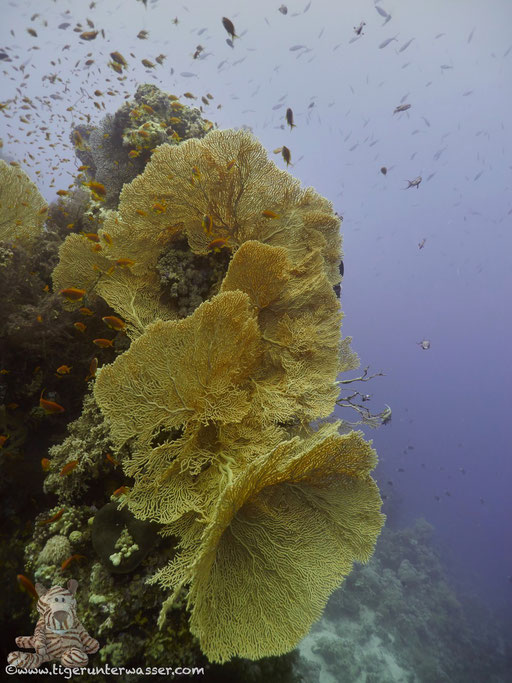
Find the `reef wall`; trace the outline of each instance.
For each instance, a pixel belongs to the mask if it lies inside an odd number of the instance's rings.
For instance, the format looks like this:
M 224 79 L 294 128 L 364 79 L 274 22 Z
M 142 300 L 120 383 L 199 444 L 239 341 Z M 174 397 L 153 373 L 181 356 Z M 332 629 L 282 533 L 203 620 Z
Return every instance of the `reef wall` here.
M 200 115 L 154 87 L 140 87 L 134 99 L 98 127 L 78 128 L 71 134 L 83 166 L 74 186 L 49 211 L 42 240 L 53 244 L 52 294 L 46 269 L 41 289 L 56 310 L 51 327 L 43 315 L 40 328 L 58 330 L 74 351 L 57 368 L 54 356 L 41 355 L 37 388 L 47 392 L 33 408 L 34 386 L 22 409 L 34 413 L 43 430 L 46 509 L 35 517 L 33 535 L 25 550 L 25 574 L 45 584 L 64 584 L 71 575 L 79 580 L 78 611 L 87 630 L 102 643 L 99 658 L 112 664 L 178 662 L 225 662 L 237 656 L 254 660 L 290 652 L 319 617 L 331 593 L 351 571 L 354 561 L 368 562 L 383 523 L 380 494 L 371 476 L 377 456 L 360 432 L 332 416 L 339 394 L 338 373 L 357 368 L 357 358 L 340 335 L 342 317 L 339 296 L 341 250 L 340 221 L 328 201 L 275 165 L 257 139 L 245 130 L 214 130 Z M 0 245 L 4 250 L 19 234 L 14 233 Z M 35 216 L 45 213 L 34 199 Z

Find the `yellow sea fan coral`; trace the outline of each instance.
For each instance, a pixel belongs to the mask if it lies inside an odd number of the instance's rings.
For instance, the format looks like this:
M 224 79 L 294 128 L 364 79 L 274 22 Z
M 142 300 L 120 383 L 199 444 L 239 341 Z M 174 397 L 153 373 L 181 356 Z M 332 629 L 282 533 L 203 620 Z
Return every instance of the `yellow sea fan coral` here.
M 214 297 L 210 302 L 205 302 L 187 319 L 176 321 L 159 321 L 153 324 L 112 364 L 102 368 L 95 385 L 95 394 L 98 404 L 111 423 L 113 438 L 121 445 L 134 436 L 140 443 L 149 444 L 158 428 L 173 429 L 192 422 L 207 425 L 212 421 L 237 422 L 246 414 L 250 405 L 248 392 L 240 387 L 259 363 L 259 331 L 254 316 L 250 311 L 248 297 L 240 292 L 230 292 Z
M 255 241 L 247 241 L 237 250 L 232 259 L 220 291 L 240 290 L 247 293 L 256 309 L 264 347 L 264 358 L 254 378 L 256 394 L 262 419 L 286 421 L 294 417 L 302 421 L 326 417 L 332 413 L 338 393 L 335 383 L 339 369 L 340 326 L 342 317 L 338 302 L 324 269 L 324 261 L 318 248 L 310 252 L 293 266 L 286 247 L 274 247 Z
M 252 385 L 250 378 L 259 364 L 261 353 L 259 329 L 247 295 L 238 291 L 220 294 L 199 306 L 191 316 L 183 320 L 153 323 L 113 364 L 104 367 L 99 371 L 94 389 L 95 398 L 111 426 L 113 441 L 120 447 L 131 439 L 134 455 L 126 467 L 126 472 L 137 477 L 132 491 L 133 511 L 167 522 L 189 509 L 192 493 L 188 493 L 192 476 L 198 474 L 205 465 L 217 458 L 222 467 L 222 437 L 217 437 L 216 427 L 241 422 L 251 408 Z
M 156 273 L 150 272 L 143 277 L 134 275 L 126 268 L 116 267 L 110 275 L 100 278 L 96 287 L 96 291 L 116 312 L 127 324 L 126 332 L 134 340 L 145 331 L 145 327 L 156 320 L 168 320 L 177 317 L 175 313 L 171 307 L 160 302 L 160 292 L 159 279 Z
M 135 338 L 144 332 L 146 325 L 158 319 L 164 320 L 176 317 L 172 309 L 160 303 L 160 290 L 158 277 L 155 272 L 146 273 L 144 277 L 138 277 L 131 273 L 130 269 L 117 264 L 107 249 L 98 252 L 93 250 L 93 243 L 81 234 L 73 234 L 68 236 L 59 249 L 59 261 L 52 274 L 53 283 L 56 291 L 72 286 L 85 290 L 89 301 L 100 295 L 127 324 L 127 332 L 131 338 Z M 82 306 L 82 301 L 75 302 L 63 300 L 62 305 L 70 311 Z
M 221 291 L 241 290 L 247 293 L 258 312 L 266 308 L 281 295 L 291 276 L 292 265 L 288 256 L 287 250 L 283 247 L 272 247 L 255 240 L 251 240 L 244 243 L 236 252 L 231 261 L 226 275 L 221 286 Z
M 182 542 L 183 552 L 155 578 L 174 590 L 163 609 L 163 615 L 183 584 L 190 583 L 188 602 L 191 612 L 190 629 L 199 639 L 203 651 L 210 660 L 222 662 L 236 656 L 254 659 L 284 653 L 294 648 L 323 610 L 330 594 L 350 571 L 354 561 L 366 562 L 370 557 L 384 520 L 380 512 L 382 502 L 370 472 L 376 464 L 375 453 L 359 432 L 338 434 L 339 423 L 322 425 L 316 432 L 304 438 L 297 437 L 281 444 L 270 453 L 253 461 L 223 491 L 199 542 L 200 524 L 190 516 Z
M 39 235 L 46 218 L 47 204 L 35 185 L 24 171 L 17 166 L 12 166 L 0 159 L 0 240 L 33 239 Z
M 305 256 L 311 248 L 318 247 L 325 259 L 325 269 L 331 285 L 336 282 L 341 242 L 339 231 L 340 220 L 332 213 L 332 205 L 311 188 L 303 189 L 298 180 L 276 166 L 268 157 L 261 143 L 248 131 L 221 130 L 211 132 L 202 140 L 190 139 L 178 145 L 163 144 L 155 150 L 143 173 L 124 186 L 120 199 L 119 210 L 107 217 L 104 228 L 113 238 L 113 254 L 138 260 L 132 272 L 139 273 L 155 266 L 163 244 L 169 243 L 178 235 L 186 234 L 191 250 L 199 254 L 207 253 L 209 244 L 216 238 L 226 239 L 228 248 L 235 249 L 248 240 L 257 240 L 264 243 L 289 248 L 293 262 Z M 211 228 L 206 232 L 202 221 L 206 215 L 212 220 Z M 263 213 L 271 210 L 278 216 L 270 221 Z
M 88 297 L 93 298 L 97 295 L 95 289 L 100 279 L 106 275 L 112 265 L 111 261 L 99 252 L 93 251 L 91 242 L 83 235 L 75 233 L 67 236 L 59 248 L 59 261 L 52 274 L 53 285 L 56 292 L 71 287 L 76 287 L 85 290 Z M 63 306 L 69 310 L 73 310 L 83 305 L 80 301 L 74 302 L 63 300 Z

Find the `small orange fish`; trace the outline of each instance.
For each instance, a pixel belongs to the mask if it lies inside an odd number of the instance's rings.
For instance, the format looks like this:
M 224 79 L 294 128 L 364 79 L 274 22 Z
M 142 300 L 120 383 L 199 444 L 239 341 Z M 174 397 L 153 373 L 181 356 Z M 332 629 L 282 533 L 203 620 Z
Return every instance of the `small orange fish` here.
M 43 471 L 49 471 L 51 463 L 50 459 L 46 458 L 42 458 L 41 461 L 41 466 Z
M 135 261 L 129 258 L 121 258 L 116 261 L 116 265 L 120 266 L 121 267 L 130 267 L 134 265 Z
M 97 359 L 96 357 L 91 360 L 89 368 L 89 373 L 85 380 L 86 381 L 95 377 L 97 368 L 98 368 L 98 357 Z
M 42 397 L 44 390 L 41 393 L 39 404 L 41 408 L 45 411 L 46 414 L 56 414 L 60 413 L 65 412 L 65 408 L 59 404 L 53 401 L 44 399 Z
M 102 321 L 110 328 L 117 331 L 121 331 L 125 329 L 126 323 L 122 320 L 116 316 L 102 316 Z
M 145 216 L 147 215 L 145 211 L 138 209 L 135 210 L 135 211 L 138 215 Z
M 155 213 L 160 214 L 166 211 L 166 205 L 162 203 L 156 202 L 153 204 L 152 209 Z
M 92 340 L 94 344 L 101 348 L 104 348 L 113 347 L 113 340 L 103 338 L 99 338 L 99 339 Z
M 94 244 L 93 248 L 92 246 L 92 251 L 94 252 L 98 252 L 102 250 L 102 248 L 101 244 Z
M 76 554 L 72 555 L 62 562 L 61 567 L 62 571 L 66 570 L 73 561 L 78 561 L 86 558 L 85 557 L 84 555 Z
M 222 237 L 214 239 L 210 242 L 208 246 L 208 250 L 212 250 L 219 253 L 222 248 L 227 247 L 229 248 L 229 242 L 227 237 Z
M 141 152 L 139 151 L 141 150 L 131 150 L 128 154 L 129 158 L 135 158 L 139 156 Z
M 33 583 L 26 577 L 21 574 L 17 574 L 17 580 L 19 585 L 24 591 L 28 593 L 38 601 L 39 597 Z
M 265 210 L 262 212 L 262 216 L 268 218 L 272 219 L 279 218 L 279 215 L 276 213 L 270 210 Z
M 227 163 L 227 170 L 229 171 L 235 165 L 236 161 L 235 159 L 231 160 Z
M 12 403 L 7 404 L 7 408 L 10 410 L 16 410 L 19 406 L 20 405 L 14 402 L 10 402 Z
M 37 314 L 36 319 L 38 323 L 42 323 L 43 321 L 43 319 L 41 315 L 38 315 Z
M 86 307 L 83 307 L 79 308 L 79 311 L 82 315 L 91 316 L 94 314 L 92 310 Z
M 87 187 L 91 190 L 91 191 L 95 200 L 103 201 L 106 195 L 106 189 L 103 184 L 96 181 L 91 181 L 82 184 Z
M 125 58 L 124 58 L 122 54 L 116 51 L 117 52 L 114 52 L 110 53 L 110 57 L 118 64 L 122 66 L 127 66 L 127 62 Z
M 97 233 L 89 233 L 84 232 L 80 233 L 82 234 L 88 239 L 91 241 L 98 243 L 100 240 L 99 235 L 98 237 Z
M 61 477 L 65 476 L 72 472 L 76 467 L 78 464 L 78 460 L 74 460 L 69 462 L 61 469 L 60 475 Z
M 85 331 L 86 327 L 86 326 L 84 323 L 80 322 L 76 322 L 72 325 L 79 331 L 83 333 Z
M 84 40 L 90 41 L 91 40 L 95 39 L 98 34 L 98 33 L 97 29 L 96 31 L 90 31 L 82 32 L 79 37 Z
M 116 497 L 126 494 L 130 489 L 125 484 L 114 491 L 111 495 Z
M 119 462 L 109 453 L 108 452 L 105 456 L 106 459 L 115 466 L 119 466 Z
M 3 448 L 4 444 L 7 442 L 10 437 L 10 435 L 0 435 L 0 449 Z
M 52 523 L 59 520 L 62 516 L 65 511 L 65 508 L 62 508 L 50 518 L 43 520 L 39 522 L 40 525 L 44 525 Z
M 291 163 L 291 153 L 288 147 L 284 146 L 283 146 L 281 150 L 282 157 L 285 162 L 286 162 L 287 166 L 288 167 Z
M 62 365 L 55 371 L 60 375 L 69 374 L 72 368 L 72 366 Z
M 70 301 L 81 301 L 86 294 L 86 290 L 73 287 L 63 289 L 59 291 L 59 294 L 63 296 Z
M 56 193 L 57 195 L 62 196 L 66 196 L 70 193 L 68 191 L 64 190 L 58 190 Z

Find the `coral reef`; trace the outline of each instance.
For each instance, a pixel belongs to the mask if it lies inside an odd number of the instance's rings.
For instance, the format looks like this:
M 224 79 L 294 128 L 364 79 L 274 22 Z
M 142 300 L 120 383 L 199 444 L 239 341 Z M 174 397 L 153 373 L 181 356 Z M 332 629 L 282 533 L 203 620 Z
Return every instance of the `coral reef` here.
M 84 397 L 82 412 L 76 420 L 68 424 L 67 429 L 68 435 L 62 442 L 51 447 L 48 452 L 49 459 L 48 472 L 44 484 L 44 492 L 57 494 L 61 503 L 66 504 L 78 499 L 83 499 L 89 489 L 100 477 L 110 492 L 116 488 L 115 483 L 116 479 L 112 475 L 116 467 L 115 463 L 106 457 L 113 444 L 110 435 L 110 430 L 92 395 L 88 394 Z M 66 466 L 77 461 L 77 466 L 64 476 L 60 474 Z M 112 482 L 109 487 L 109 480 L 111 476 Z
M 111 573 L 125 573 L 132 572 L 141 562 L 144 558 L 157 544 L 157 525 L 136 519 L 127 508 L 118 509 L 117 503 L 108 503 L 95 514 L 92 526 L 92 543 L 96 552 Z
M 154 149 L 164 143 L 177 144 L 180 140 L 203 137 L 211 125 L 203 120 L 198 109 L 186 107 L 151 84 L 141 84 L 136 91 L 133 101 L 127 102 L 113 115 L 107 115 L 99 126 L 79 126 L 71 133 L 71 138 L 75 145 L 78 157 L 87 168 L 87 177 L 93 177 L 106 188 L 105 206 L 110 209 L 117 205 L 120 193 L 124 184 L 130 182 L 143 171 Z
M 247 130 L 214 131 L 198 112 L 147 84 L 115 114 L 94 127 L 78 127 L 71 135 L 83 166 L 73 188 L 65 191 L 49 212 L 47 226 L 60 255 L 52 275 L 58 335 L 74 352 L 45 394 L 49 400 L 65 403 L 65 417 L 47 441 L 46 508 L 36 516 L 32 540 L 26 548 L 26 573 L 37 580 L 62 586 L 71 573 L 81 582 L 78 608 L 86 628 L 101 641 L 100 660 L 114 664 L 179 662 L 205 665 L 213 673 L 215 665 L 240 656 L 259 660 L 237 664 L 249 680 L 273 669 L 289 681 L 293 656 L 268 660 L 268 656 L 290 652 L 320 615 L 330 594 L 350 572 L 354 561 L 367 562 L 383 523 L 379 493 L 370 473 L 377 461 L 371 445 L 340 421 L 329 423 L 339 391 L 338 373 L 357 367 L 357 357 L 340 335 L 341 309 L 334 289 L 340 284 L 341 224 L 328 201 L 274 165 L 260 143 Z M 72 412 L 67 409 L 67 389 L 62 398 L 56 386 L 75 391 Z M 46 388 L 46 366 L 32 391 Z M 274 610 L 276 596 L 282 596 L 283 613 Z
M 302 659 L 298 669 L 307 675 L 309 683 L 314 683 L 321 680 L 327 683 L 351 683 L 364 675 L 367 682 L 395 681 L 399 683 L 462 683 L 486 681 L 500 683 L 507 681 L 506 630 L 491 614 L 480 606 L 479 610 L 463 595 L 456 595 L 452 587 L 448 585 L 445 573 L 433 544 L 433 528 L 424 520 L 418 520 L 413 527 L 397 531 L 384 529 L 372 558 L 366 566 L 356 567 L 339 590 L 334 592 L 328 603 L 323 617 L 299 646 Z
M 332 286 L 339 281 L 340 227 L 329 203 L 274 166 L 259 143 L 246 131 L 213 131 L 202 141 L 189 140 L 178 147 L 163 145 L 156 150 L 144 172 L 122 190 L 118 212 L 107 215 L 101 236 L 108 235 L 108 249 L 101 250 L 101 272 L 110 274 L 93 285 L 82 264 L 91 260 L 90 250 L 76 269 L 65 244 L 54 277 L 61 287 L 77 279 L 83 288 L 93 287 L 132 324 L 131 348 L 99 372 L 94 388 L 95 397 L 108 422 L 117 449 L 129 444 L 132 456 L 123 462 L 125 473 L 134 477 L 134 486 L 123 501 L 136 516 L 167 525 L 166 533 L 180 537 L 179 555 L 154 578 L 173 590 L 163 609 L 161 620 L 184 584 L 191 584 L 187 602 L 192 611 L 191 625 L 210 661 L 224 661 L 237 654 L 255 658 L 289 651 L 319 615 L 329 593 L 348 572 L 354 559 L 368 559 L 382 523 L 379 501 L 365 465 L 361 470 L 348 464 L 365 442 L 354 433 L 349 451 L 328 430 L 307 428 L 310 421 L 331 415 L 338 391 L 335 380 L 341 363 L 339 329 L 341 314 Z M 352 477 L 350 487 L 363 486 L 350 504 L 364 516 L 364 525 L 350 542 L 340 529 L 351 508 L 336 511 L 335 497 L 318 500 L 318 494 L 304 493 L 318 528 L 313 536 L 332 530 L 332 541 L 351 551 L 337 566 L 325 564 L 325 577 L 318 570 L 324 551 L 307 541 L 302 551 L 319 576 L 315 597 L 291 606 L 288 622 L 281 613 L 271 629 L 272 611 L 261 591 L 253 610 L 267 615 L 265 630 L 244 603 L 246 629 L 231 630 L 240 609 L 235 592 L 213 599 L 215 608 L 204 599 L 226 583 L 222 569 L 224 553 L 236 567 L 235 555 L 240 552 L 239 595 L 253 583 L 261 585 L 262 576 L 245 566 L 247 549 L 255 544 L 254 554 L 268 553 L 253 539 L 218 552 L 213 548 L 233 534 L 244 515 L 244 502 L 258 496 L 258 489 L 244 491 L 249 471 L 254 484 L 262 477 L 263 509 L 276 507 L 272 515 L 279 515 L 278 499 L 289 491 L 290 506 L 304 478 L 312 488 L 331 477 L 333 491 L 343 488 L 343 475 Z M 119 277 L 113 264 L 128 260 L 132 281 L 149 282 L 166 249 L 185 235 L 192 254 L 207 255 L 211 244 L 221 241 L 233 254 L 219 290 L 184 319 L 142 323 L 149 318 L 145 299 L 136 306 L 124 287 L 122 297 L 130 300 L 130 310 L 113 300 L 112 289 Z M 295 461 L 303 457 L 315 461 L 315 449 L 330 456 L 319 464 L 316 474 L 308 474 Z M 303 456 L 294 454 L 298 446 L 283 426 L 290 421 L 302 426 Z M 216 556 L 217 578 L 198 579 Z M 287 474 L 272 481 L 266 471 L 270 463 Z M 285 490 L 275 499 L 265 499 L 274 486 Z M 355 536 L 365 540 L 365 552 L 359 556 Z M 80 243 L 73 239 L 74 253 L 80 259 Z M 310 568 L 299 570 L 311 581 Z M 224 506 L 232 513 L 221 520 Z M 265 515 L 255 527 L 265 528 Z M 278 580 L 268 595 L 280 590 Z M 209 523 L 216 532 L 210 539 Z M 325 512 L 331 505 L 333 519 Z M 202 568 L 201 556 L 209 562 Z
M 176 311 L 179 318 L 188 317 L 204 301 L 218 292 L 228 267 L 229 253 L 224 249 L 220 253 L 212 252 L 206 255 L 198 255 L 193 253 L 185 242 L 178 241 L 170 245 L 159 259 L 156 265 L 157 270 L 160 274 L 161 298 L 169 307 Z

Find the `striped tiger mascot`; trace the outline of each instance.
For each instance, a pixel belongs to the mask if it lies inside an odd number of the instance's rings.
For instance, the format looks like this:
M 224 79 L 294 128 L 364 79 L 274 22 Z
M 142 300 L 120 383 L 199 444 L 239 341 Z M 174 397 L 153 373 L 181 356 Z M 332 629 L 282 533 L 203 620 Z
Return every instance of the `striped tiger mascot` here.
M 35 669 L 44 663 L 59 659 L 62 665 L 69 668 L 86 666 L 88 661 L 88 654 L 95 654 L 99 648 L 99 643 L 89 635 L 78 619 L 76 613 L 76 601 L 74 596 L 78 585 L 77 581 L 73 579 L 68 581 L 67 589 L 55 585 L 49 590 L 37 582 L 35 587 L 39 598 L 37 605 L 37 609 L 41 616 L 38 621 L 33 636 L 20 636 L 16 638 L 16 643 L 19 647 L 36 649 L 34 653 L 15 651 L 8 654 L 8 663 L 16 668 Z

